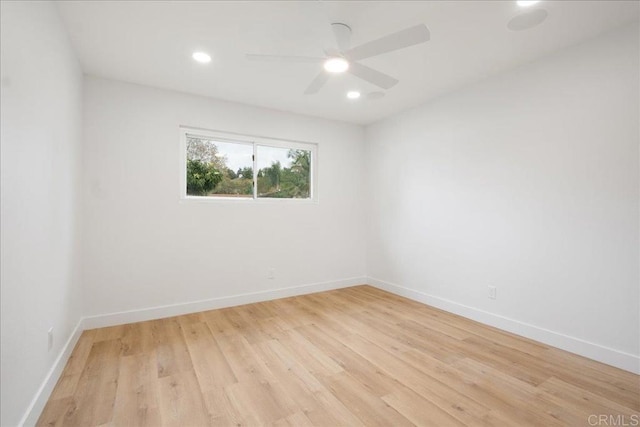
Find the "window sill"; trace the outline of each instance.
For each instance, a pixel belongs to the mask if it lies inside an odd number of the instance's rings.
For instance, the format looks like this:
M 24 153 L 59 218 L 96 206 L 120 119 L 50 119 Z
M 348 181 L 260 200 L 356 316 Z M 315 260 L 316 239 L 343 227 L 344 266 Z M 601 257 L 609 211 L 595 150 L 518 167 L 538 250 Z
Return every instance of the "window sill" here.
M 256 199 L 252 198 L 228 197 L 214 197 L 192 196 L 182 196 L 179 201 L 182 204 L 189 204 L 193 203 L 200 204 L 318 204 L 318 199 L 297 199 L 275 198 L 260 198 Z

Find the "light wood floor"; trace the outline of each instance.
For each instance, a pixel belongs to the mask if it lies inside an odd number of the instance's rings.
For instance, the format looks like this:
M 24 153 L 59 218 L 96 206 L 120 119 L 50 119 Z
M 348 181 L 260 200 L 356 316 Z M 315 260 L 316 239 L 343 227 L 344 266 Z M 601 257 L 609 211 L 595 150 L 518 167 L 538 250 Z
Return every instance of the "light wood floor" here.
M 459 317 L 367 286 L 357 287 L 115 327 L 84 331 L 37 425 L 95 426 L 99 425 L 130 426 L 278 425 L 283 426 L 439 425 L 588 426 L 601 414 L 630 424 L 640 415 L 640 384 L 638 376 Z

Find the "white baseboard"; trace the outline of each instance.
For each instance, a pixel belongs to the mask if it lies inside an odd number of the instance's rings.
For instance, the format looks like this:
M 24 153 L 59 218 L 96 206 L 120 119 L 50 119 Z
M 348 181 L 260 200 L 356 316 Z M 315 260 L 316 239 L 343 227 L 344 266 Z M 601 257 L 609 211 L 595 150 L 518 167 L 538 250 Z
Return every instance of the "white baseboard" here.
M 346 279 L 256 292 L 185 303 L 85 317 L 79 321 L 31 402 L 21 421 L 19 426 L 30 426 L 35 425 L 73 350 L 83 330 L 161 318 L 282 298 L 354 286 L 367 283 L 380 289 L 460 315 L 464 317 L 556 347 L 635 373 L 640 375 L 640 357 L 552 331 L 427 294 L 422 292 L 372 278 L 357 277 Z
M 55 386 L 80 336 L 84 330 L 162 318 L 185 314 L 258 302 L 307 294 L 364 284 L 367 282 L 365 276 L 352 278 L 256 292 L 184 303 L 86 317 L 81 318 L 63 348 L 33 399 L 18 426 L 31 426 L 35 425 Z
M 75 346 L 83 331 L 83 320 L 80 319 L 62 349 L 38 390 L 18 425 L 21 426 L 35 426 L 41 413 L 45 406 Z
M 169 317 L 203 311 L 247 304 L 294 296 L 307 294 L 364 284 L 367 282 L 364 276 L 339 280 L 303 285 L 299 286 L 254 292 L 191 302 L 174 304 L 143 309 L 119 312 L 85 317 L 83 325 L 85 329 L 91 329 Z
M 634 373 L 640 375 L 640 357 L 635 355 L 606 347 L 574 337 L 566 335 L 499 315 L 468 306 L 449 300 L 380 280 L 369 277 L 367 283 L 378 288 L 467 318 L 558 348 Z

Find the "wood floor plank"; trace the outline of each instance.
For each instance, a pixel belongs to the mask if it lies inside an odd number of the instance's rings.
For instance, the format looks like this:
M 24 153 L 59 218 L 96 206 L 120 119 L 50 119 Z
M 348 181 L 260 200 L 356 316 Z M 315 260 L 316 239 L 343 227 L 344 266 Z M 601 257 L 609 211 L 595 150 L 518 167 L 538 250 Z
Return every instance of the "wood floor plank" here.
M 38 426 L 57 427 L 68 425 L 74 425 L 70 422 L 72 414 L 76 411 L 77 406 L 74 397 L 63 397 L 65 398 L 49 399 L 36 425 Z
M 367 312 L 354 314 L 353 317 L 377 329 L 379 334 L 383 334 L 394 338 L 406 347 L 417 349 L 441 360 L 446 363 L 452 363 L 467 356 L 454 341 L 446 340 L 438 340 L 426 332 L 419 334 L 410 333 L 399 328 L 393 324 L 387 323 L 377 318 L 374 314 Z
M 463 423 L 470 423 L 485 416 L 491 407 L 483 405 L 450 387 L 446 384 L 407 364 L 398 353 L 392 354 L 368 340 L 358 336 L 353 336 L 348 345 L 362 355 L 367 355 L 368 359 L 380 369 L 395 377 L 401 384 L 421 396 L 429 402 L 429 406 L 437 409 L 430 410 L 433 415 L 440 412 L 447 414 L 447 416 L 441 415 L 442 421 L 450 424 L 454 423 L 449 419 L 456 419 Z M 400 395 L 408 395 L 402 389 Z M 394 396 L 398 396 L 397 392 Z
M 234 375 L 238 382 L 261 381 L 266 381 L 275 382 L 276 378 L 267 367 L 264 360 L 257 355 L 255 350 L 249 343 L 244 336 L 238 334 L 229 336 L 216 336 L 215 340 L 222 351 Z
M 358 381 L 353 378 L 346 372 L 335 375 L 327 380 L 328 387 L 335 396 L 357 417 L 367 426 L 412 426 L 413 424 L 405 417 L 379 397 L 372 393 Z
M 65 368 L 65 374 L 80 374 L 84 369 L 88 357 L 91 351 L 92 346 L 95 341 L 95 337 L 97 330 L 87 330 L 82 333 L 69 359 Z
M 224 388 L 231 402 L 236 408 L 238 412 L 247 418 L 246 423 L 249 425 L 268 425 L 281 418 L 285 418 L 291 414 L 290 410 L 284 405 L 281 404 L 282 396 L 273 391 L 270 383 L 253 380 L 248 380 L 233 384 Z
M 203 317 L 205 321 L 214 335 L 225 334 L 232 334 L 236 333 L 233 325 L 229 322 L 228 318 L 224 314 L 222 310 L 212 310 L 210 311 L 203 312 Z
M 157 362 L 158 377 L 165 377 L 185 371 L 190 371 L 194 368 L 182 333 L 182 328 L 177 318 L 168 318 L 155 321 L 152 326 L 152 332 L 154 339 Z
M 127 325 L 116 325 L 118 326 L 107 327 L 95 329 L 94 332 L 93 342 L 107 341 L 119 339 L 124 335 Z
M 317 379 L 309 372 L 289 354 L 284 352 L 271 342 L 265 342 L 260 344 L 257 350 L 259 354 L 265 361 L 271 371 L 278 379 L 279 384 L 286 394 L 289 399 L 295 403 L 291 406 L 295 413 L 296 409 L 301 409 L 305 412 L 319 408 L 318 402 L 315 397 L 316 392 L 320 392 L 324 389 Z
M 538 425 L 578 425 L 584 422 L 584 418 L 578 416 L 567 407 L 561 405 L 548 398 L 540 390 L 533 386 L 498 370 L 471 359 L 464 359 L 455 363 L 456 368 L 473 376 L 476 382 L 484 387 L 494 396 L 503 401 L 524 402 L 528 405 L 517 408 L 519 412 L 527 412 L 526 418 Z
M 577 387 L 585 389 L 603 397 L 617 401 L 626 406 L 640 412 L 640 396 L 638 392 L 640 385 L 640 381 L 632 382 L 615 380 L 603 373 L 599 375 L 596 368 L 582 368 L 574 367 L 565 360 L 554 364 L 554 368 L 551 374 L 562 380 Z
M 421 318 L 427 318 L 447 325 L 452 326 L 487 339 L 499 342 L 505 345 L 509 345 L 529 354 L 538 354 L 548 349 L 548 346 L 487 325 L 482 324 L 442 310 L 419 303 L 397 295 L 390 294 L 384 291 L 368 286 L 364 286 L 358 289 L 364 295 L 371 295 L 377 302 L 382 301 L 386 303 L 391 300 L 401 304 L 404 312 L 409 312 L 417 314 Z
M 305 413 L 299 411 L 283 419 L 281 419 L 273 423 L 273 426 L 278 426 L 282 427 L 286 426 L 295 427 L 309 427 L 314 426 L 313 422 L 309 419 Z
M 300 409 L 309 418 L 315 422 L 321 421 L 320 425 L 340 425 L 346 423 L 350 425 L 359 425 L 359 420 L 353 416 L 345 406 L 320 382 L 319 378 L 313 375 L 308 369 L 303 359 L 296 358 L 294 348 L 287 347 L 276 341 L 263 342 L 259 347 L 259 352 L 266 362 L 270 369 L 278 379 L 280 385 L 284 392 L 296 405 L 293 410 Z
M 584 389 L 565 382 L 557 378 L 553 377 L 540 385 L 539 389 L 543 390 L 557 397 L 561 400 L 581 409 L 585 412 L 589 411 L 600 414 L 623 415 L 629 419 L 638 412 L 618 403 Z
M 206 323 L 191 323 L 186 325 L 182 328 L 185 340 L 198 381 L 201 390 L 206 391 L 216 389 L 238 382 L 228 362 L 219 347 Z
M 309 372 L 327 376 L 345 371 L 338 363 L 319 348 L 304 337 L 296 330 L 291 330 L 286 332 L 286 338 L 279 340 L 289 349 L 293 352 Z
M 102 340 L 94 343 L 78 383 L 74 396 L 75 406 L 66 412 L 64 421 L 64 425 L 97 425 L 110 422 L 113 416 L 113 408 L 115 400 L 119 373 L 119 357 L 121 349 L 121 344 L 119 340 Z
M 144 325 L 140 323 L 130 324 L 124 325 L 120 339 L 121 345 L 121 352 L 122 356 L 128 356 L 138 354 L 144 352 Z
M 94 341 L 96 330 L 87 330 L 82 333 L 75 348 L 68 361 L 65 369 L 51 395 L 50 400 L 61 399 L 72 396 L 75 392 L 80 377 L 90 353 Z
M 436 405 L 422 397 L 408 388 L 404 388 L 398 390 L 391 394 L 382 397 L 383 402 L 384 401 L 414 424 L 421 426 L 464 426 L 465 424 L 442 410 Z
M 589 425 L 589 415 L 609 415 L 619 421 L 640 420 L 640 376 L 541 344 L 366 285 L 319 293 L 87 331 L 82 334 L 36 425 L 41 426 L 301 426 L 428 425 L 447 426 L 540 426 Z
M 386 375 L 368 360 L 356 353 L 339 340 L 332 338 L 331 332 L 325 333 L 315 325 L 302 327 L 297 329 L 300 333 L 329 355 L 346 371 L 350 374 L 350 377 L 357 381 L 366 389 L 378 397 L 392 393 L 395 387 L 394 380 Z M 351 334 L 349 338 L 354 337 Z
M 209 425 L 214 426 L 222 426 L 220 427 L 247 425 L 242 415 L 231 402 L 223 386 L 219 387 L 203 392 L 203 400 L 209 415 Z
M 508 346 L 504 346 L 477 336 L 465 339 L 464 342 L 460 343 L 460 347 L 466 349 L 465 354 L 472 359 L 480 361 L 485 364 L 507 373 L 513 377 L 532 385 L 537 385 L 545 381 L 551 377 L 550 369 L 545 369 L 545 364 L 534 364 L 535 357 L 526 358 L 525 354 Z M 527 359 L 527 365 L 523 366 L 520 362 Z
M 140 353 L 132 355 L 120 357 L 118 384 L 114 406 L 113 424 L 119 426 L 155 426 L 161 423 L 159 407 L 159 384 L 156 370 L 157 363 L 155 359 L 155 353 Z
M 159 387 L 158 397 L 161 419 L 161 424 L 167 426 L 204 426 L 209 425 L 209 413 L 202 397 L 202 393 L 199 387 L 195 373 L 191 370 L 186 370 L 166 375 L 158 379 Z

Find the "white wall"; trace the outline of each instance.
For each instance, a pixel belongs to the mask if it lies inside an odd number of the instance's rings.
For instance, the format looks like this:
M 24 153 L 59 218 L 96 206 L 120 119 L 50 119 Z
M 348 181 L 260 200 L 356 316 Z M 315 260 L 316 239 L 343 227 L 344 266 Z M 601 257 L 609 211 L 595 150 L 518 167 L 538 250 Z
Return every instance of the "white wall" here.
M 2 189 L 2 346 L 1 425 L 17 425 L 80 317 L 161 306 L 311 284 L 356 282 L 367 273 L 381 287 L 427 296 L 434 302 L 512 320 L 525 333 L 533 328 L 637 356 L 639 352 L 639 304 L 638 27 L 627 28 L 477 84 L 367 128 L 366 139 L 361 127 L 89 77 L 85 80 L 82 100 L 82 76 L 52 4 L 2 1 Z M 185 203 L 179 202 L 179 124 L 319 143 L 319 204 Z M 498 299 L 487 300 L 487 284 L 498 286 Z M 48 353 L 46 331 L 54 327 L 55 345 Z M 268 268 L 276 268 L 276 280 L 267 279 Z M 84 161 L 80 166 L 80 142 L 83 138 Z M 79 268 L 82 233 L 82 286 Z
M 2 2 L 1 7 L 1 216 L 1 415 L 0 424 L 7 427 L 18 424 L 80 318 L 79 244 L 80 146 L 81 140 L 82 74 L 52 2 Z M 54 327 L 54 345 L 50 352 L 47 348 L 47 330 Z
M 86 184 L 84 204 L 84 258 L 85 314 L 94 315 L 161 306 L 311 284 L 355 278 L 360 283 L 365 275 L 365 240 L 363 190 L 363 131 L 361 127 L 173 92 L 89 77 L 85 82 L 84 180 Z M 229 202 L 225 203 L 181 203 L 179 199 L 179 125 L 319 143 L 319 204 Z M 277 269 L 275 280 L 266 279 L 270 267 Z
M 366 159 L 369 194 L 368 207 L 368 275 L 378 284 L 456 311 L 632 369 L 638 370 L 640 310 L 639 277 L 639 104 L 638 26 L 620 30 L 479 83 L 366 128 Z M 497 300 L 488 299 L 488 285 L 497 286 Z M 607 348 L 615 350 L 608 360 Z

